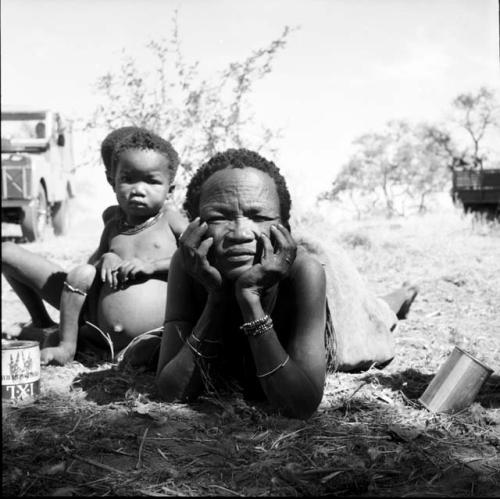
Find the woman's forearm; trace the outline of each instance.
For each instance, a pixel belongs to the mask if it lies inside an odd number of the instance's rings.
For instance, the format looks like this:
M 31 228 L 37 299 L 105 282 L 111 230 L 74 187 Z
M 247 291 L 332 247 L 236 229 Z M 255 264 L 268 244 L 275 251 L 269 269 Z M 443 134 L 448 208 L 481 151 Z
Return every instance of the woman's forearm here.
M 322 399 L 323 391 L 323 386 L 313 381 L 295 360 L 291 358 L 279 341 L 273 328 L 262 335 L 248 338 L 256 367 L 256 373 L 268 400 L 273 406 L 283 411 L 286 416 L 307 419 L 317 408 Z
M 162 399 L 169 402 L 176 400 L 185 401 L 195 397 L 199 392 L 201 379 L 199 375 L 195 359 L 189 349 L 183 346 L 175 357 L 170 360 L 159 372 L 156 380 L 159 393 Z
M 215 308 L 219 302 L 217 297 L 209 297 L 202 314 L 194 328 L 185 337 L 175 324 L 166 324 L 165 334 L 179 334 L 183 343 L 177 354 L 158 370 L 157 377 L 158 390 L 163 399 L 168 401 L 177 400 L 188 400 L 194 398 L 200 391 L 202 387 L 202 379 L 200 375 L 200 364 L 210 362 L 216 358 L 218 352 L 221 318 L 221 314 L 216 312 Z
M 254 360 L 257 375 L 268 400 L 272 405 L 282 410 L 287 416 L 306 419 L 314 412 L 321 401 L 323 393 L 323 384 L 315 383 L 286 351 L 281 344 L 273 328 L 272 327 L 264 333 L 257 336 L 248 335 L 248 339 Z M 247 323 L 262 318 L 265 314 L 261 298 L 257 295 L 247 293 L 238 295 L 238 302 L 242 312 L 243 320 Z

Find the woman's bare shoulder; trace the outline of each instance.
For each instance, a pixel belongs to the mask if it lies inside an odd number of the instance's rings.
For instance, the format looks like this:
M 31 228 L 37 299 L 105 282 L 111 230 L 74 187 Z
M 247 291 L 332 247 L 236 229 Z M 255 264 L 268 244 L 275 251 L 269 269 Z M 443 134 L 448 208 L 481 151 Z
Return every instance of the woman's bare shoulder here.
M 322 263 L 313 255 L 306 250 L 306 249 L 299 245 L 297 248 L 297 252 L 295 260 L 291 269 L 293 273 L 313 273 L 315 276 L 318 272 L 320 273 L 324 273 L 324 268 Z

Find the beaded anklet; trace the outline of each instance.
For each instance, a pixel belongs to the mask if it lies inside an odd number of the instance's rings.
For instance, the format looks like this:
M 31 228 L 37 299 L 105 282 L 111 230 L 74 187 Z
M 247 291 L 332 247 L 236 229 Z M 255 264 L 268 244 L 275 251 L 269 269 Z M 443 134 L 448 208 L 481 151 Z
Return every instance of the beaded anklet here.
M 85 297 L 87 296 L 87 293 L 77 288 L 72 286 L 66 281 L 64 281 L 63 284 L 64 288 L 73 293 L 79 294 Z

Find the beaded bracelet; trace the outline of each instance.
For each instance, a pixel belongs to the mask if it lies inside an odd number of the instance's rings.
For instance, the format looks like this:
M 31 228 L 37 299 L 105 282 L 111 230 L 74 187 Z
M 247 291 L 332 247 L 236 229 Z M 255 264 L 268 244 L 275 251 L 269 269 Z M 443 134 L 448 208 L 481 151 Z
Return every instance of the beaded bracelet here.
M 240 328 L 246 336 L 259 336 L 265 333 L 273 328 L 273 322 L 271 318 L 267 314 L 262 317 L 253 321 L 249 322 L 243 324 Z
M 282 363 L 281 363 L 277 366 L 271 370 L 263 374 L 257 374 L 255 375 L 259 378 L 264 378 L 274 373 L 286 365 L 290 358 L 288 354 L 286 358 Z

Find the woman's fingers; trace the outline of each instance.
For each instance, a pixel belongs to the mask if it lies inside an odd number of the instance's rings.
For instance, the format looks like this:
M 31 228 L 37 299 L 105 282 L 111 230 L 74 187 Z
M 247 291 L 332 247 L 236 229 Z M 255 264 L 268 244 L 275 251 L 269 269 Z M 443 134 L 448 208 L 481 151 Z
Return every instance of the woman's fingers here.
M 206 259 L 209 250 L 213 243 L 213 237 L 207 237 L 209 238 L 203 240 L 200 244 L 197 251 L 199 256 L 203 259 Z
M 278 226 L 277 226 L 280 231 L 285 237 L 285 238 L 290 246 L 296 247 L 296 243 L 291 234 L 290 231 L 285 228 L 282 224 L 278 224 Z
M 181 236 L 179 241 L 183 246 L 194 249 L 198 248 L 206 231 L 208 227 L 207 222 L 200 223 L 199 216 L 191 222 Z
M 292 264 L 295 258 L 296 254 L 296 244 L 291 235 L 289 231 L 283 226 L 280 224 L 277 226 L 271 226 L 271 230 L 275 238 L 277 247 L 276 255 L 282 257 L 288 265 Z
M 264 233 L 261 234 L 261 239 L 263 246 L 262 256 L 261 260 L 266 260 L 269 256 L 273 254 L 273 247 L 270 238 Z

